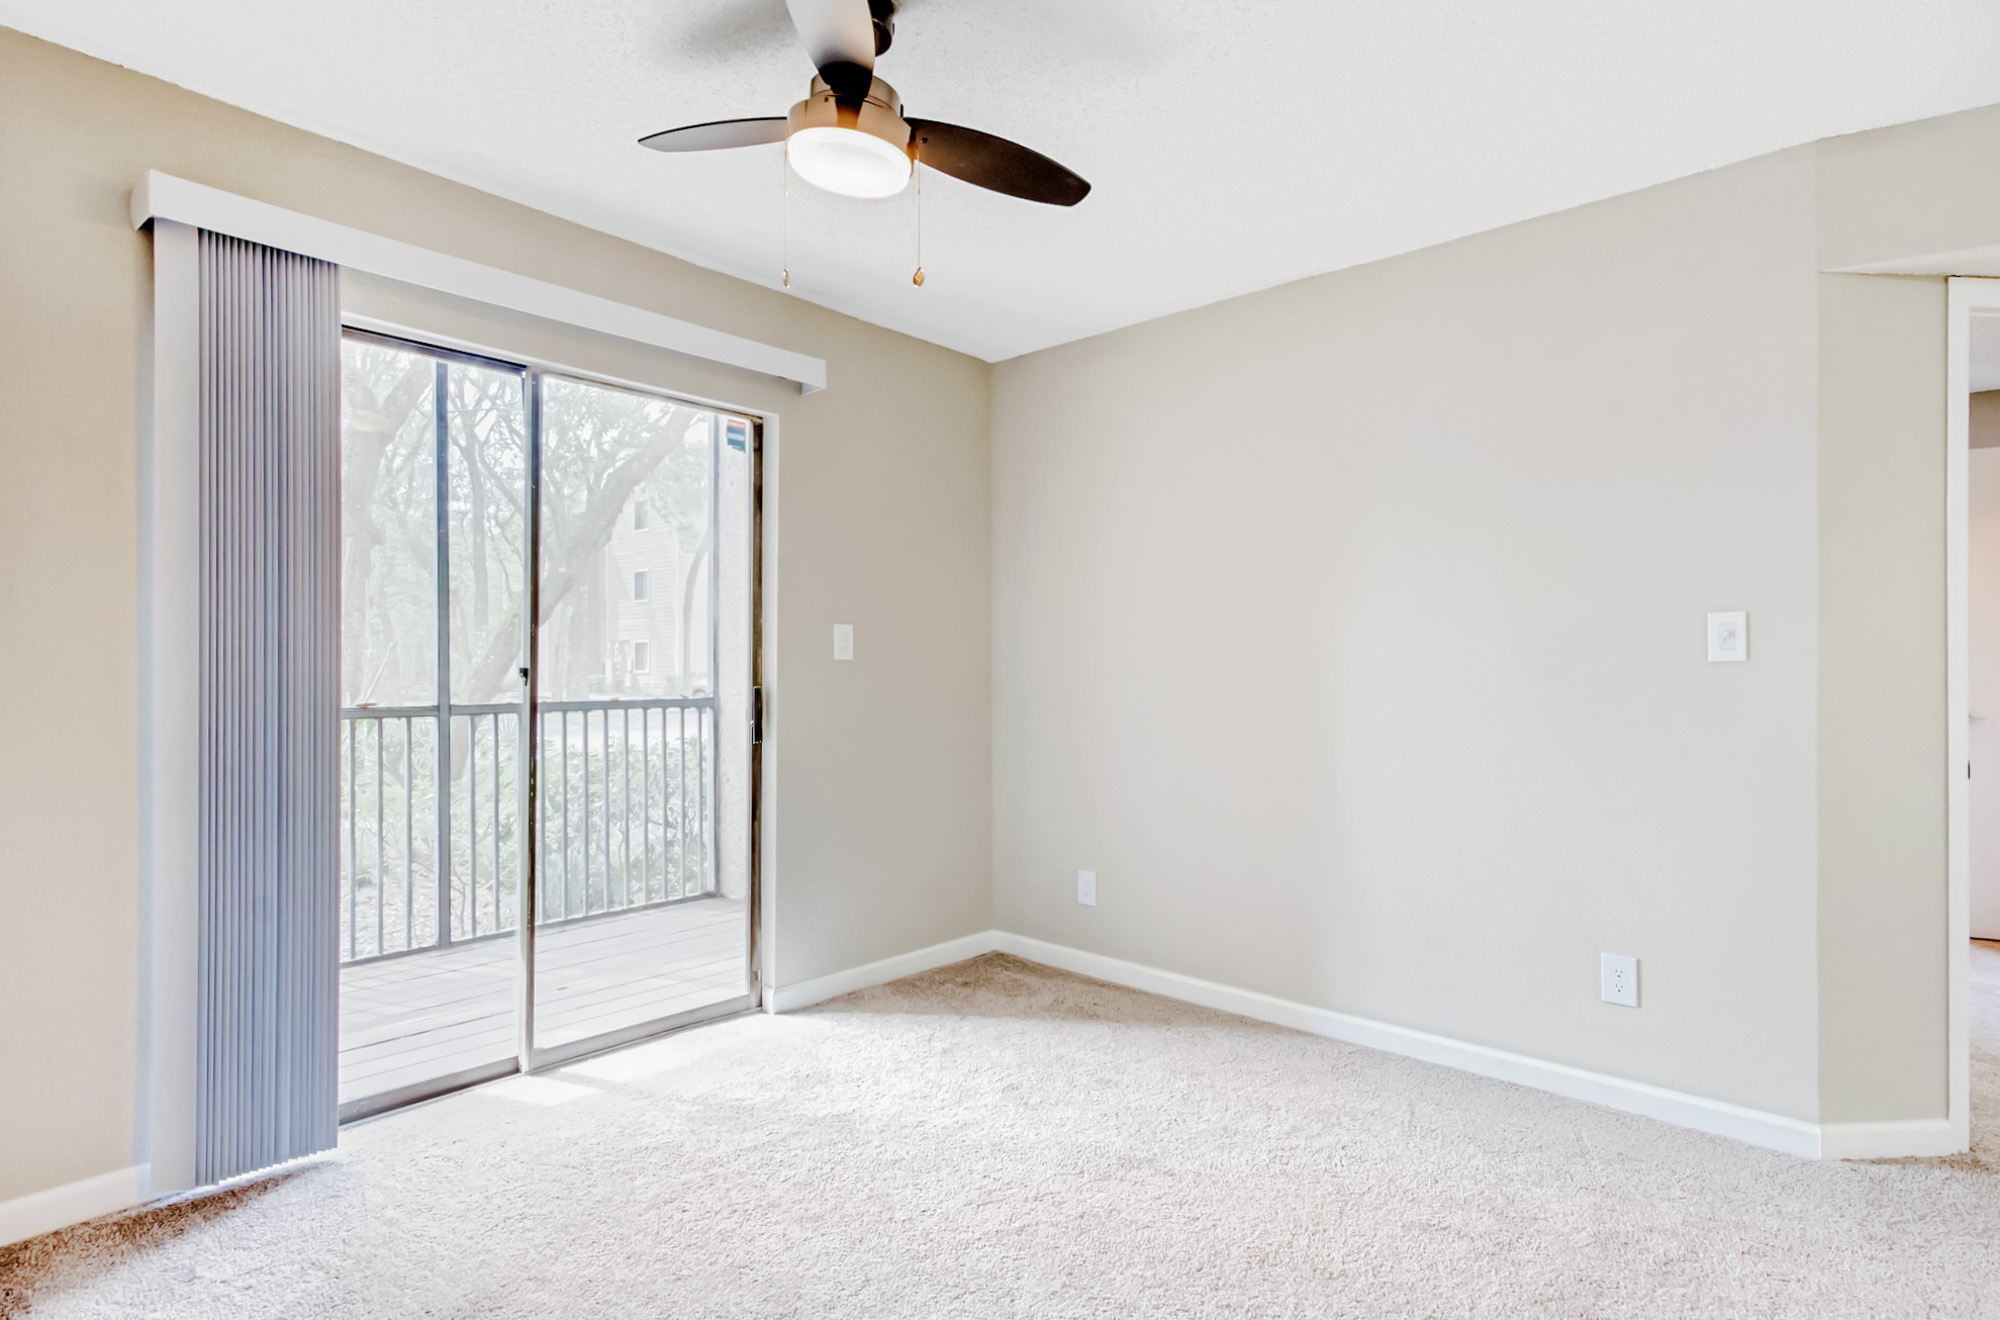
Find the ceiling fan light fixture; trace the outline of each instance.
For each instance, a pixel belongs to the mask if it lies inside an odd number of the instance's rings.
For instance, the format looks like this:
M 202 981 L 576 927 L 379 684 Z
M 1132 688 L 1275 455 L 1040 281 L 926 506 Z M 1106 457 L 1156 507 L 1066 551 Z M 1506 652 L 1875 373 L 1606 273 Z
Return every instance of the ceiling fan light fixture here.
M 908 152 L 879 137 L 861 130 L 835 126 L 802 127 L 787 139 L 787 155 L 791 166 L 805 181 L 830 192 L 855 198 L 878 199 L 896 195 L 908 184 L 912 169 Z
M 1090 183 L 1052 159 L 1005 138 L 940 121 L 904 119 L 900 95 L 873 72 L 875 57 L 889 48 L 897 0 L 785 0 L 799 36 L 817 71 L 804 98 L 786 115 L 704 122 L 655 132 L 638 140 L 643 147 L 666 153 L 701 152 L 787 142 L 788 168 L 821 189 L 855 198 L 882 199 L 905 190 L 918 163 L 977 187 L 1037 203 L 1067 207 L 1081 202 L 1090 192 Z

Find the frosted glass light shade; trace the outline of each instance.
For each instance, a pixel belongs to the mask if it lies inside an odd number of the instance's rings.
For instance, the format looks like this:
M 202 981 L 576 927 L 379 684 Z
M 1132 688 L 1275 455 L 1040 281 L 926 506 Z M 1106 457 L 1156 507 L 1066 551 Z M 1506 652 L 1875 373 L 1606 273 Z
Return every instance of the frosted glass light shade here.
M 809 183 L 834 193 L 859 198 L 884 198 L 900 192 L 908 183 L 912 168 L 907 153 L 879 136 L 847 127 L 819 126 L 799 129 L 787 139 L 787 155 L 792 168 Z

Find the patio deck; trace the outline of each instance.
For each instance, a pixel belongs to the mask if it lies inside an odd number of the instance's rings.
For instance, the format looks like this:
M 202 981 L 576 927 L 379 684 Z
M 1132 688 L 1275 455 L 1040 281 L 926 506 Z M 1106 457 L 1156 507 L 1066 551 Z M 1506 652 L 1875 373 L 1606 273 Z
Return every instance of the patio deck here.
M 538 939 L 538 1045 L 555 1045 L 697 1008 L 746 991 L 746 906 L 741 900 L 709 898 L 545 928 Z M 341 969 L 339 1103 L 343 1105 L 511 1058 L 515 1055 L 516 942 L 511 936 L 345 966 Z

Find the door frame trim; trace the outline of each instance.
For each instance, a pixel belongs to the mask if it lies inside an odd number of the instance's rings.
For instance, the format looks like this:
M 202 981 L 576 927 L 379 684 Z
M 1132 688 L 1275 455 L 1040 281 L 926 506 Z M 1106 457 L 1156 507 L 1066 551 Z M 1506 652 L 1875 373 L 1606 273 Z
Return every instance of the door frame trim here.
M 1970 815 L 1969 773 L 1970 437 L 1971 329 L 1975 313 L 2000 313 L 2000 278 L 1954 277 L 1947 280 L 1946 389 L 1946 726 L 1947 836 L 1946 967 L 1947 1117 L 1951 1150 L 1970 1149 Z

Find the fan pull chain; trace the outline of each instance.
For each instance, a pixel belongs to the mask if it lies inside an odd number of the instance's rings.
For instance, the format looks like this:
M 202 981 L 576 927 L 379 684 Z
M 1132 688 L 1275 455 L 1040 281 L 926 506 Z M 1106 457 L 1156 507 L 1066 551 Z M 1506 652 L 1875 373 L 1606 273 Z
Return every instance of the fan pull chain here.
M 922 171 L 920 162 L 913 162 L 913 171 L 916 187 L 916 250 L 917 258 L 913 281 L 914 286 L 921 287 L 925 281 L 922 258 Z
M 788 197 L 789 175 L 788 160 L 782 149 L 779 156 L 781 171 L 781 279 L 783 288 L 789 289 L 790 281 L 789 274 L 788 241 L 789 210 Z

